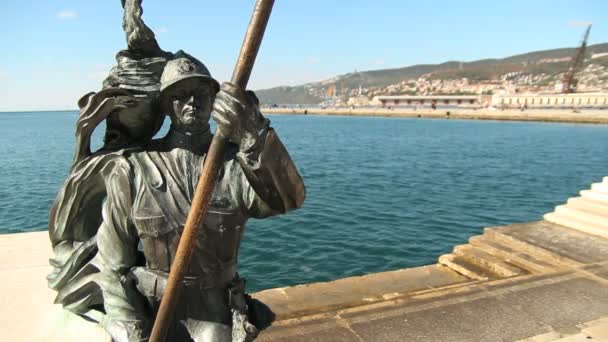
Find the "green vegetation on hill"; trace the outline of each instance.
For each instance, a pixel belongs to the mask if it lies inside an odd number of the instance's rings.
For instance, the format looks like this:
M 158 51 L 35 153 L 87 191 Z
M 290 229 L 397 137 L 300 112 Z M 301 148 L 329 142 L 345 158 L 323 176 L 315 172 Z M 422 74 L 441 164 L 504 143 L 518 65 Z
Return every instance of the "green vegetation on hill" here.
M 321 98 L 310 94 L 304 86 L 291 87 L 284 86 L 256 91 L 256 94 L 259 98 L 262 104 L 291 104 L 295 105 L 300 104 L 316 104 L 322 101 Z
M 575 54 L 576 48 L 563 48 L 531 52 L 500 59 L 487 59 L 470 62 L 462 62 L 452 61 L 439 64 L 433 64 L 417 65 L 400 68 L 365 71 L 350 73 L 336 77 L 334 82 L 339 89 L 355 89 L 361 86 L 365 88 L 383 87 L 409 79 L 415 79 L 427 74 L 431 74 L 430 79 L 456 79 L 467 78 L 471 81 L 497 80 L 500 76 L 510 72 L 523 72 L 531 74 L 554 74 L 563 73 L 567 68 L 569 62 L 538 63 L 544 59 L 551 59 L 571 57 Z M 317 82 L 293 87 L 284 86 L 261 90 L 257 90 L 256 93 L 263 104 L 317 104 L 323 100 L 322 95 L 329 82 Z M 586 49 L 588 54 L 608 52 L 608 43 L 603 43 L 590 46 Z M 597 60 L 598 64 L 607 63 L 602 58 Z

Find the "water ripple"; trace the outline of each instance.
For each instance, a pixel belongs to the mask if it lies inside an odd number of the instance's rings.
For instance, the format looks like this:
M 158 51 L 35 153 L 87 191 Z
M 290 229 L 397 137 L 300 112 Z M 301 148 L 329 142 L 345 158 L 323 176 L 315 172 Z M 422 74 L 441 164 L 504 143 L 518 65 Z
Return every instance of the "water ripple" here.
M 312 282 L 433 263 L 440 254 L 449 252 L 454 245 L 465 243 L 470 235 L 481 234 L 483 227 L 541 219 L 542 215 L 608 173 L 608 127 L 588 125 L 377 118 L 289 116 L 271 116 L 272 121 L 305 179 L 308 194 L 304 207 L 286 216 L 250 221 L 243 241 L 240 260 L 240 271 L 248 280 L 249 291 Z M 74 111 L 51 113 L 0 113 L 0 227 L 4 234 L 45 229 L 50 206 L 67 173 L 73 150 L 73 129 L 77 115 Z M 99 144 L 101 133 L 97 131 L 95 144 Z

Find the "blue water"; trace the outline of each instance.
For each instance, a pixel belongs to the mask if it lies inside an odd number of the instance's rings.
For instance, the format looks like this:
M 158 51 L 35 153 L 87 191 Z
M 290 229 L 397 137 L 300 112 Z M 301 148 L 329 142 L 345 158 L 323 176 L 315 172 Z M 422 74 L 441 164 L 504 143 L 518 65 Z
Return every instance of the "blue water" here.
M 450 251 L 454 245 L 464 243 L 469 236 L 482 233 L 482 227 L 535 220 L 582 189 L 608 175 L 608 126 L 594 125 L 415 119 L 276 115 L 270 117 L 305 179 L 308 195 L 304 208 L 283 217 L 250 221 L 241 250 L 240 273 L 248 278 L 248 289 L 252 291 L 267 288 L 319 281 L 434 263 L 439 255 Z M 46 229 L 48 210 L 67 173 L 72 156 L 76 112 L 44 112 L 40 113 L 0 113 L 0 232 L 8 233 Z

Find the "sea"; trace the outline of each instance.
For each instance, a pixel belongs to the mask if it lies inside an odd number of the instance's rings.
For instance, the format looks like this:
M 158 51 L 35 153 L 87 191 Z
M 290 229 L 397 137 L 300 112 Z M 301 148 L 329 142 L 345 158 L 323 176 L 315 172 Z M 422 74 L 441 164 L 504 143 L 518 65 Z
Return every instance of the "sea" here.
M 240 251 L 239 273 L 248 280 L 248 291 L 321 281 L 436 263 L 440 255 L 451 251 L 454 245 L 465 243 L 470 236 L 481 234 L 484 227 L 539 220 L 546 213 L 608 174 L 608 126 L 603 125 L 406 118 L 268 115 L 303 176 L 307 189 L 307 198 L 302 208 L 283 216 L 249 221 Z M 0 234 L 47 230 L 48 210 L 67 174 L 73 155 L 75 125 L 78 113 L 74 111 L 60 112 L 34 112 L 0 113 Z M 94 136 L 95 146 L 101 146 L 102 128 Z

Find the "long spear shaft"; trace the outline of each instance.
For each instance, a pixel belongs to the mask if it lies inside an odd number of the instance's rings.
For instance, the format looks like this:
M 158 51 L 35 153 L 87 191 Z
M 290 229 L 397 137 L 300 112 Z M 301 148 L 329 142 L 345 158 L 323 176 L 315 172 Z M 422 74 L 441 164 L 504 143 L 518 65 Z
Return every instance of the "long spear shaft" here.
M 191 207 L 171 268 L 167 283 L 154 324 L 149 341 L 154 342 L 163 342 L 166 338 L 169 326 L 178 300 L 182 281 L 189 268 L 199 229 L 202 225 L 207 215 L 210 199 L 216 183 L 227 141 L 218 127 L 206 156 L 202 173 L 196 188 Z M 230 81 L 245 90 L 267 25 L 267 23 L 275 0 L 257 0 L 242 45 L 236 65 Z

